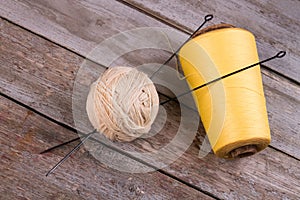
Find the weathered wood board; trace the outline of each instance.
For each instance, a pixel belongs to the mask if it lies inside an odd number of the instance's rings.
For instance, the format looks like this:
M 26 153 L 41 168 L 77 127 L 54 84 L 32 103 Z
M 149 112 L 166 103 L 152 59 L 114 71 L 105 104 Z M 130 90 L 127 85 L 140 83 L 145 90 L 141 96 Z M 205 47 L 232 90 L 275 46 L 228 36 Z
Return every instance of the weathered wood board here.
M 52 41 L 61 45 L 83 56 L 85 56 L 102 41 L 115 34 L 135 28 L 148 26 L 161 27 L 169 27 L 161 23 L 146 16 L 141 13 L 122 4 L 114 1 L 107 1 L 103 0 L 97 1 L 72 1 L 70 2 L 57 0 L 48 2 L 40 0 L 34 1 L 8 1 L 4 0 L 3 4 L 0 10 L 0 16 L 4 17 L 18 24 L 35 33 L 45 37 Z
M 283 1 L 277 0 L 270 1 L 256 0 L 245 1 L 235 0 L 229 0 L 225 1 L 221 0 L 188 0 L 183 2 L 179 0 L 118 0 L 121 2 L 125 2 L 131 6 L 142 11 L 148 15 L 173 26 L 180 30 L 190 33 L 197 28 L 202 21 L 204 16 L 212 13 L 215 17 L 211 23 L 228 23 L 238 27 L 244 28 L 255 34 L 259 53 L 261 59 L 267 58 L 276 54 L 277 51 L 283 50 L 287 51 L 287 56 L 283 59 L 273 61 L 265 65 L 282 74 L 295 80 L 300 83 L 300 69 L 299 65 L 300 59 L 300 52 L 299 48 L 300 44 L 300 17 L 299 11 L 300 7 L 300 2 L 296 0 L 287 0 Z
M 149 199 L 153 198 L 160 199 L 172 199 L 176 198 L 185 199 L 211 199 L 210 197 L 169 177 L 157 172 L 142 174 L 121 173 L 106 166 L 95 159 L 83 149 L 78 152 L 62 165 L 60 169 L 53 174 L 46 178 L 45 174 L 55 163 L 65 155 L 65 152 L 70 150 L 70 146 L 65 147 L 50 153 L 40 155 L 39 153 L 54 142 L 59 142 L 74 137 L 74 133 L 28 110 L 5 98 L 0 97 L 0 114 L 1 118 L 0 129 L 1 136 L 0 140 L 1 146 L 1 172 L 0 199 Z
M 263 1 L 240 1 L 236 0 L 224 1 L 219 0 L 209 1 L 203 1 L 191 0 L 183 2 L 178 0 L 169 1 L 167 0 L 162 1 L 126 0 L 115 1 L 93 0 L 85 1 L 81 0 L 68 2 L 59 0 L 53 1 L 44 1 L 40 0 L 30 1 L 24 0 L 20 1 L 14 0 L 12 1 L 4 0 L 0 9 L 0 16 L 4 17 L 73 51 L 85 56 L 98 44 L 105 39 L 120 32 L 139 27 L 168 27 L 170 25 L 183 32 L 190 33 L 202 22 L 205 15 L 211 13 L 215 15 L 214 23 L 226 22 L 253 32 L 257 39 L 258 49 L 261 59 L 267 58 L 277 53 L 277 51 L 286 50 L 288 53 L 286 58 L 273 61 L 266 66 L 277 72 L 300 83 L 300 70 L 298 66 L 300 59 L 299 43 L 300 39 L 299 32 L 300 18 L 298 12 L 300 5 L 299 1 L 292 0 L 267 2 Z M 133 8 L 125 6 L 121 3 L 130 4 Z
M 42 113 L 68 125 L 73 126 L 71 110 L 71 98 L 72 86 L 76 71 L 82 61 L 81 57 L 13 25 L 7 22 L 2 20 L 1 27 L 1 53 L 1 66 L 4 66 L 1 71 L 1 91 Z M 263 152 L 248 159 L 232 161 L 227 161 L 217 158 L 211 154 L 203 160 L 197 158 L 198 149 L 194 144 L 189 151 L 173 164 L 164 171 L 194 185 L 199 189 L 221 198 L 254 197 L 262 198 L 265 196 L 272 198 L 277 198 L 286 197 L 295 198 L 299 193 L 299 161 L 282 153 L 270 148 Z M 288 105 L 292 106 L 288 110 L 289 115 L 299 103 L 299 88 L 283 79 L 267 71 L 263 71 L 267 98 L 282 101 L 282 94 L 286 99 L 292 102 Z M 175 118 L 178 114 L 178 107 L 174 102 L 168 105 L 173 114 L 170 119 L 174 125 L 179 120 Z M 292 128 L 288 131 L 293 135 L 293 130 L 297 128 L 296 120 L 297 114 L 296 112 L 295 121 L 288 119 L 286 127 Z M 273 131 L 278 133 L 278 143 L 282 142 L 281 136 L 285 136 L 275 120 Z M 280 108 L 275 104 L 274 109 L 277 108 L 271 119 L 275 116 L 282 120 L 285 118 Z M 173 134 L 175 127 L 171 125 L 165 133 L 166 140 Z M 148 147 L 152 145 L 146 139 L 139 143 L 141 147 Z M 64 133 L 53 131 L 63 139 Z M 296 151 L 295 158 L 299 155 L 297 146 L 293 147 Z M 282 146 L 282 151 L 287 151 L 288 148 Z M 161 142 L 153 140 L 153 143 L 158 144 Z M 295 143 L 291 142 L 286 145 L 292 145 Z M 291 89 L 287 90 L 285 84 Z M 295 183 L 290 186 L 290 182 Z M 243 184 L 243 188 L 238 186 Z M 49 146 L 53 145 L 49 142 Z M 198 130 L 203 132 L 203 129 Z

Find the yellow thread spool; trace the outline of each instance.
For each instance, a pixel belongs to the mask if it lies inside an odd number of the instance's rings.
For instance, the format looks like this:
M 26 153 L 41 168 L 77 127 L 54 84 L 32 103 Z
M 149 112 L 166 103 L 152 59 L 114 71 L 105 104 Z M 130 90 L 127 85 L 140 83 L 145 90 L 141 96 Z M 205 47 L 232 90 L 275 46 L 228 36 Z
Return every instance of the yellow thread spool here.
M 271 139 L 261 75 L 260 66 L 257 66 L 217 82 L 219 86 L 212 84 L 193 92 L 193 95 L 199 111 L 201 119 L 206 131 L 213 150 L 218 157 L 227 158 L 245 157 L 253 154 L 267 147 Z M 190 88 L 194 88 L 209 81 L 259 61 L 254 35 L 244 29 L 236 28 L 230 25 L 223 24 L 210 27 L 200 32 L 191 40 L 182 47 L 179 53 L 180 62 Z M 220 84 L 224 90 L 223 97 L 220 91 Z

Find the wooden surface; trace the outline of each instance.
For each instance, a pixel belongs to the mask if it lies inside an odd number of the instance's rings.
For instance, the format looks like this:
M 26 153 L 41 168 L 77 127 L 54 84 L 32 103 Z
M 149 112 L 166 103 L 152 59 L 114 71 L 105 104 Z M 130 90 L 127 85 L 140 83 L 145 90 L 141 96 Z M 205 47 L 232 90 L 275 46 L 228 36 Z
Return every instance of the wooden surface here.
M 50 166 L 59 161 L 70 148 L 64 148 L 47 155 L 38 154 L 55 141 L 63 141 L 74 136 L 73 132 L 62 127 L 5 98 L 0 97 L 1 125 L 0 129 L 1 135 L 1 199 L 91 199 L 121 199 L 126 198 L 130 199 L 141 198 L 149 199 L 153 198 L 162 199 L 172 199 L 176 198 L 193 199 L 199 198 L 210 199 L 211 198 L 177 181 L 158 172 L 149 173 L 145 176 L 141 174 L 120 173 L 119 171 L 108 168 L 99 162 L 83 150 L 79 152 L 63 165 L 63 168 L 56 173 L 54 177 L 47 178 L 45 174 Z
M 0 192 L 3 199 L 23 197 L 30 199 L 37 199 L 41 197 L 91 199 L 101 198 L 122 199 L 190 199 L 209 198 L 232 199 L 297 199 L 300 195 L 299 147 L 300 143 L 299 125 L 300 111 L 299 62 L 299 37 L 297 33 L 299 18 L 295 10 L 300 3 L 295 1 L 286 1 L 289 6 L 273 3 L 260 3 L 249 1 L 229 1 L 225 6 L 223 1 L 200 2 L 192 0 L 186 2 L 174 1 L 171 6 L 167 6 L 165 1 L 48 1 L 3 1 L 0 10 L 0 14 L 3 18 L 0 22 L 0 58 L 1 70 L 0 75 L 1 107 L 1 178 L 2 182 Z M 208 12 L 218 15 L 217 19 L 247 28 L 257 35 L 260 57 L 267 57 L 284 48 L 288 48 L 288 57 L 268 64 L 262 70 L 264 86 L 272 135 L 272 143 L 265 151 L 248 158 L 231 161 L 220 159 L 211 154 L 203 159 L 198 159 L 198 148 L 195 142 L 186 153 L 170 166 L 159 171 L 145 174 L 127 174 L 109 168 L 98 162 L 90 155 L 82 150 L 68 161 L 52 176 L 45 178 L 44 173 L 69 150 L 71 146 L 43 155 L 38 155 L 38 151 L 75 137 L 72 110 L 72 90 L 77 71 L 88 52 L 100 42 L 112 35 L 132 28 L 147 26 L 169 27 L 177 31 L 190 32 Z M 177 128 L 179 112 L 177 103 L 167 104 L 168 122 L 161 135 L 152 139 L 139 140 L 131 144 L 142 152 L 158 148 L 172 137 Z M 139 52 L 134 58 L 129 56 L 125 62 L 138 60 L 147 57 L 147 53 Z M 168 55 L 161 54 L 151 58 L 158 62 L 164 61 Z M 228 12 L 233 5 L 243 11 Z M 264 30 L 272 27 L 274 31 L 264 34 Z M 251 19 L 260 12 L 258 20 Z M 199 131 L 203 136 L 204 130 L 200 125 Z M 281 16 L 285 16 L 283 21 L 277 20 Z M 270 15 L 272 10 L 276 10 L 276 14 Z M 284 33 L 284 37 L 279 37 L 280 33 Z
M 300 5 L 299 1 L 295 0 L 289 0 L 281 1 L 277 0 L 267 1 L 261 1 L 251 0 L 247 1 L 233 0 L 226 1 L 220 0 L 188 0 L 185 4 L 178 0 L 162 0 L 158 2 L 157 0 L 119 0 L 127 3 L 132 6 L 136 7 L 149 15 L 161 20 L 168 24 L 175 26 L 182 31 L 190 33 L 199 25 L 205 15 L 209 13 L 214 14 L 215 18 L 212 23 L 228 23 L 251 31 L 256 37 L 259 55 L 261 59 L 270 57 L 272 55 L 276 54 L 277 51 L 284 50 L 288 52 L 288 60 L 276 60 L 268 63 L 268 67 L 279 73 L 300 82 L 299 64 L 300 60 L 300 52 L 299 48 L 300 34 L 294 34 L 300 32 L 300 17 L 299 13 Z

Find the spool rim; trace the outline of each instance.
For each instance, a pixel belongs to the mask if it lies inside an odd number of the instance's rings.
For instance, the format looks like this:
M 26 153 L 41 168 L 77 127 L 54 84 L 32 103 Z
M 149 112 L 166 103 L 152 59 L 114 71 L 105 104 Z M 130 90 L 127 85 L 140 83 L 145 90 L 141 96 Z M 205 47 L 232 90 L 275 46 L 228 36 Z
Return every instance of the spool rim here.
M 230 24 L 222 23 L 220 24 L 218 24 L 209 26 L 206 28 L 200 30 L 195 33 L 192 38 L 194 38 L 198 36 L 206 33 L 209 32 L 220 29 L 230 28 L 234 28 L 236 27 Z

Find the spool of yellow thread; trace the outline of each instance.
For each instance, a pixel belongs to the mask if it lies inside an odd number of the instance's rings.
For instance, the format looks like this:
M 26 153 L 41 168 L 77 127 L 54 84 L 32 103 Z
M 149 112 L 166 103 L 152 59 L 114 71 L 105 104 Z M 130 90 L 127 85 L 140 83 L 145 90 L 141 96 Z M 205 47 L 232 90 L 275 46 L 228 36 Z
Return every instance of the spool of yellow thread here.
M 259 65 L 255 67 L 239 73 L 193 92 L 193 94 L 199 113 L 213 150 L 218 157 L 229 158 L 245 157 L 256 153 L 267 147 L 271 140 L 261 74 Z M 179 53 L 180 62 L 190 88 L 194 88 L 214 79 L 232 72 L 259 61 L 254 35 L 243 29 L 234 27 L 227 24 L 222 24 L 207 28 L 195 35 L 193 39 L 186 43 L 181 49 Z

